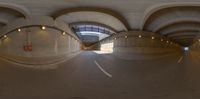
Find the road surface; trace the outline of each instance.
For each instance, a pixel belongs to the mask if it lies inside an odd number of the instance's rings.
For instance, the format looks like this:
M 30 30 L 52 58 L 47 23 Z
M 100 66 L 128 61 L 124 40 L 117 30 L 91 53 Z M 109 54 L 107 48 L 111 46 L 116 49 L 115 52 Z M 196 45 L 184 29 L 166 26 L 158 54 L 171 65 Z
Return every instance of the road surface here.
M 77 56 L 72 59 L 60 64 L 58 68 L 54 69 L 46 70 L 41 70 L 21 67 L 0 60 L 0 99 L 200 99 L 200 66 L 195 58 L 190 56 L 186 54 L 182 56 L 176 56 L 154 60 L 132 61 L 123 60 L 115 57 L 111 55 L 101 55 L 90 51 L 86 51 Z

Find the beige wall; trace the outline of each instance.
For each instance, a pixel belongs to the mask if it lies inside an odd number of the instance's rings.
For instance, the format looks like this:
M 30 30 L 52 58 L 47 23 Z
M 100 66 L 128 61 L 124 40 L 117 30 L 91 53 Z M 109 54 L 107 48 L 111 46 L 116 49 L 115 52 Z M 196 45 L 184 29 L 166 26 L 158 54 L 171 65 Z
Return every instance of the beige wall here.
M 25 64 L 45 64 L 52 63 L 60 61 L 67 59 L 72 56 L 76 55 L 80 50 L 81 42 L 78 38 L 71 30 L 68 25 L 64 21 L 60 20 L 54 20 L 53 18 L 46 16 L 33 16 L 28 19 L 26 19 L 20 18 L 10 23 L 6 26 L 0 29 L 1 34 L 0 35 L 1 36 L 0 41 L 0 57 L 11 61 L 14 62 Z M 32 51 L 30 52 L 24 51 L 24 47 L 27 43 L 32 44 Z M 45 26 L 46 28 L 45 30 L 41 30 L 41 26 Z M 66 35 L 62 35 L 63 30 L 65 33 L 66 31 Z M 21 31 L 19 32 L 17 31 L 20 27 Z M 6 33 L 7 37 L 5 38 L 3 37 Z
M 38 27 L 31 27 L 28 29 L 32 32 L 28 33 L 24 30 L 27 30 L 23 28 L 21 32 L 15 31 L 7 35 L 7 38 L 3 38 L 1 39 L 0 50 L 1 51 L 0 53 L 17 56 L 30 57 L 42 57 L 53 56 L 57 56 L 65 54 L 69 54 L 73 52 L 79 51 L 80 47 L 79 41 L 76 40 L 72 37 L 68 35 L 62 35 L 60 31 L 50 28 L 45 29 L 47 30 L 42 30 Z M 27 52 L 23 50 L 23 46 L 27 43 L 27 41 L 31 43 L 33 47 L 33 51 L 29 52 Z
M 195 41 L 190 47 L 189 54 L 193 56 L 193 58 L 197 60 L 199 63 L 200 57 L 200 41 L 197 39 L 193 40 Z
M 200 41 L 197 40 L 190 46 L 190 50 L 196 51 L 200 51 Z
M 139 31 L 131 31 L 129 32 L 120 33 L 118 34 L 113 36 L 106 39 L 101 42 L 101 44 L 104 44 L 113 42 L 114 44 L 114 48 L 113 54 L 122 57 L 130 59 L 134 59 L 138 57 L 137 54 L 140 57 L 144 55 L 145 56 L 141 58 L 147 58 L 146 55 L 153 56 L 159 56 L 173 54 L 178 52 L 179 54 L 181 51 L 181 47 L 174 43 L 168 43 L 166 42 L 171 40 L 165 39 L 163 40 L 165 41 L 161 41 L 161 38 L 164 38 L 159 35 L 154 33 Z M 141 39 L 140 37 L 139 39 L 139 35 L 142 35 Z M 156 39 L 152 39 L 153 36 Z M 125 37 L 126 35 L 127 37 L 127 38 Z

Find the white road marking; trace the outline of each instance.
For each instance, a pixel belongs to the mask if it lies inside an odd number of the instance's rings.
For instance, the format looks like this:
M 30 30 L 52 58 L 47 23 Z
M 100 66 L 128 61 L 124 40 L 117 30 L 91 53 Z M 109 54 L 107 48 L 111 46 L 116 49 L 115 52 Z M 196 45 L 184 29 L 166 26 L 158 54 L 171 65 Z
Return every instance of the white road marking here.
M 183 57 L 184 56 L 180 57 L 180 58 L 177 63 L 180 63 L 182 61 Z
M 94 62 L 101 71 L 106 75 L 111 78 L 113 76 L 111 74 L 107 72 L 98 64 L 96 60 Z

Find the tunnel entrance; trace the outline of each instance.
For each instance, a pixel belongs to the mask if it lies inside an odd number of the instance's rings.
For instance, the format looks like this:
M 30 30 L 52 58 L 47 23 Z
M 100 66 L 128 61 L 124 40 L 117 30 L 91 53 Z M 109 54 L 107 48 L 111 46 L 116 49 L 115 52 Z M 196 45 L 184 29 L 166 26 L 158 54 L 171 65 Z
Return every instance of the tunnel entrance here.
M 112 42 L 108 43 L 101 44 L 100 48 L 101 52 L 106 53 L 113 53 L 113 51 L 114 43 Z
M 189 47 L 184 47 L 184 49 L 183 47 L 184 51 L 189 51 Z
M 80 22 L 82 23 L 73 23 L 69 25 L 73 28 L 72 29 L 81 40 L 84 46 L 84 49 L 91 50 L 91 49 L 93 50 L 102 49 L 100 48 L 105 49 L 108 51 L 108 49 L 111 48 L 109 51 L 110 52 L 112 52 L 112 48 L 110 47 L 112 47 L 112 43 L 106 44 L 102 44 L 104 45 L 97 47 L 99 46 L 93 46 L 96 44 L 100 41 L 110 36 L 115 33 L 115 30 L 112 29 L 100 24 L 94 23 Z

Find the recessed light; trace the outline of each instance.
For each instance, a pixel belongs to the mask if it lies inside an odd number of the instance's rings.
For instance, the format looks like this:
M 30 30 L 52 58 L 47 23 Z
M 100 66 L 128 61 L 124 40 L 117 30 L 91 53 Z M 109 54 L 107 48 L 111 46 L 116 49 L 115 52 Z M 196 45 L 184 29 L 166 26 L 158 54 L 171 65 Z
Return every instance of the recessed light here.
M 140 38 L 143 36 L 139 35 L 139 39 Z
M 7 35 L 4 35 L 4 38 L 7 38 Z
M 42 26 L 41 29 L 44 30 L 47 28 L 44 26 Z
M 66 33 L 64 32 L 62 32 L 62 35 L 66 35 Z
M 18 32 L 22 31 L 20 30 L 22 29 L 18 29 Z

